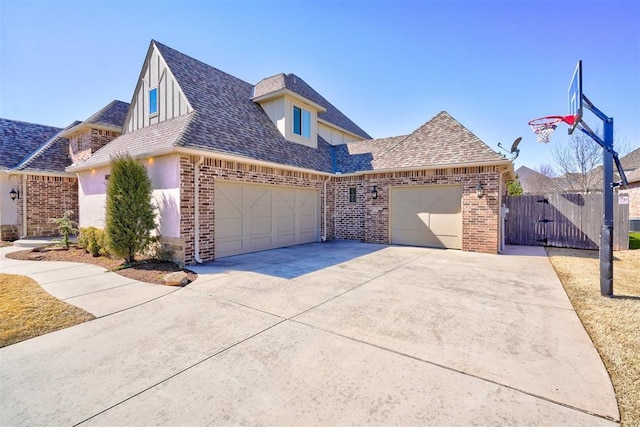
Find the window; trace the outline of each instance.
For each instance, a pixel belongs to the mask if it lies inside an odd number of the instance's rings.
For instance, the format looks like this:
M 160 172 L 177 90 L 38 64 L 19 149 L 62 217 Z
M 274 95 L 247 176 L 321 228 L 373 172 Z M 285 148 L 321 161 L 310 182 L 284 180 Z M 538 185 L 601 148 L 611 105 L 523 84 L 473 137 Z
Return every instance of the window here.
M 157 92 L 157 88 L 153 88 L 149 90 L 149 115 L 154 115 L 158 113 L 158 105 Z
M 357 199 L 356 187 L 350 187 L 349 190 L 349 201 L 350 203 L 354 203 L 358 200 Z
M 311 119 L 311 115 L 309 111 L 293 106 L 293 133 L 302 136 L 306 138 L 310 138 Z

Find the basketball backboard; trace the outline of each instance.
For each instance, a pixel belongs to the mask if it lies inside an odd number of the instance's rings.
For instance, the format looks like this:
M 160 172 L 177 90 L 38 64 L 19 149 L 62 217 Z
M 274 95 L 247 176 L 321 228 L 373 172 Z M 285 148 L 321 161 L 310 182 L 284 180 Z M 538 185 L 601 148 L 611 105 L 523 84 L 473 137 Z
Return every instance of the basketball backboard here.
M 568 90 L 569 111 L 569 115 L 574 117 L 574 122 L 569 128 L 568 133 L 571 135 L 582 119 L 583 108 L 582 81 L 582 61 L 579 60 L 573 74 Z

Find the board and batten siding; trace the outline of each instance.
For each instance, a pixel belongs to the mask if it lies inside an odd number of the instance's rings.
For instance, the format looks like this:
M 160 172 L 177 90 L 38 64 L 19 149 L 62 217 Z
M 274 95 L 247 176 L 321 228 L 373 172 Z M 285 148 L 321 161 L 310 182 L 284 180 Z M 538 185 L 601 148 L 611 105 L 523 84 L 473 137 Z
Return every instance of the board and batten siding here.
M 365 138 L 357 138 L 352 135 L 339 130 L 335 128 L 329 126 L 324 123 L 318 123 L 318 131 L 320 136 L 331 145 L 336 145 L 343 144 L 360 140 Z
M 125 128 L 126 132 L 130 132 L 173 118 L 187 114 L 193 110 L 187 99 L 158 51 L 154 45 L 143 67 L 143 71 L 134 96 Z M 157 114 L 149 115 L 149 89 L 158 87 L 157 97 L 158 101 L 158 109 Z

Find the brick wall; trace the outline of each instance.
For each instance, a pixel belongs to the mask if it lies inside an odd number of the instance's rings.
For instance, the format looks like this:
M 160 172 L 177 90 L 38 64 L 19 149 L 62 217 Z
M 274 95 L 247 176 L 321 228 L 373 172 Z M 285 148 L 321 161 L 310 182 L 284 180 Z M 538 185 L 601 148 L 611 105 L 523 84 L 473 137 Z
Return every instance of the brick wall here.
M 78 209 L 78 186 L 76 178 L 43 176 L 39 175 L 22 175 L 20 183 L 20 189 L 24 179 L 27 183 L 27 210 L 26 214 L 27 228 L 27 237 L 44 237 L 55 236 L 59 234 L 56 226 L 50 222 L 50 218 L 61 218 L 66 210 L 70 210 L 74 212 L 73 220 L 77 221 Z M 22 235 L 24 214 L 22 199 L 18 205 L 18 232 Z
M 69 138 L 69 150 L 73 164 L 80 161 L 85 160 L 91 156 L 96 151 L 120 135 L 120 132 L 109 131 L 100 129 L 88 128 L 84 128 Z
M 630 183 L 628 188 L 620 191 L 629 194 L 629 218 L 640 219 L 640 181 L 635 181 L 637 182 Z
M 20 233 L 17 225 L 8 225 L 0 225 L 0 241 L 13 241 L 19 239 Z
M 389 189 L 394 186 L 457 184 L 462 186 L 462 250 L 497 254 L 499 246 L 499 190 L 500 168 L 496 166 L 481 167 L 454 168 L 361 175 L 345 177 L 333 177 L 327 185 L 327 230 L 320 230 L 329 239 L 347 239 L 374 243 L 389 244 Z M 212 158 L 206 158 L 200 168 L 200 192 L 199 196 L 200 216 L 200 256 L 203 261 L 213 260 L 215 256 L 215 184 L 216 180 L 315 188 L 322 191 L 325 175 L 292 171 Z M 181 222 L 180 227 L 181 239 L 184 249 L 184 264 L 193 264 L 195 260 L 195 211 L 194 207 L 195 167 L 198 157 L 184 155 L 180 160 L 180 206 Z M 476 186 L 479 181 L 484 185 L 484 196 L 479 199 L 476 194 Z M 356 188 L 356 203 L 349 202 L 349 191 L 351 187 Z M 376 200 L 371 199 L 371 187 L 377 186 L 378 196 Z M 324 213 L 324 202 L 321 198 L 320 221 L 322 225 Z
M 311 188 L 322 190 L 325 177 L 319 174 L 300 172 L 261 166 L 246 163 L 229 161 L 212 158 L 206 158 L 200 168 L 199 202 L 200 230 L 200 258 L 204 261 L 213 260 L 215 255 L 214 231 L 215 219 L 215 181 L 220 180 L 251 183 L 280 185 Z M 190 156 L 183 156 L 180 160 L 180 210 L 181 220 L 180 229 L 181 237 L 184 241 L 185 264 L 189 265 L 195 263 L 195 197 L 193 193 L 195 186 L 195 167 L 198 157 Z M 321 207 L 320 218 L 322 235 L 323 202 L 322 197 L 320 203 Z M 333 233 L 329 233 L 330 227 L 327 227 L 327 238 L 333 238 Z M 327 223 L 331 219 L 332 213 L 327 211 Z
M 336 202 L 335 237 L 339 238 L 361 240 L 366 242 L 386 244 L 390 244 L 389 213 L 389 192 L 391 187 L 399 186 L 457 184 L 462 186 L 462 250 L 476 252 L 497 253 L 499 241 L 499 189 L 500 169 L 496 166 L 482 167 L 455 168 L 372 174 L 350 177 L 334 177 L 336 191 L 335 198 Z M 348 187 L 357 187 L 357 204 L 348 204 Z M 476 194 L 476 185 L 480 181 L 484 188 L 484 197 L 478 198 Z M 373 200 L 370 192 L 374 185 L 377 186 L 378 198 Z

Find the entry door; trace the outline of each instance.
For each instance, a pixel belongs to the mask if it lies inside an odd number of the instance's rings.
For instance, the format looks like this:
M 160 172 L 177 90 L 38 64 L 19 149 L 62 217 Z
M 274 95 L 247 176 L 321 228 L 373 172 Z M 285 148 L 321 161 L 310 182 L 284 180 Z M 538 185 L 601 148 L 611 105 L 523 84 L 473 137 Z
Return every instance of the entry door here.
M 306 189 L 268 185 L 247 184 L 216 181 L 215 188 L 215 252 L 216 258 L 275 248 L 318 241 L 320 233 L 319 212 L 319 191 L 314 189 Z
M 461 249 L 462 243 L 462 187 L 457 185 L 435 186 L 429 186 L 395 187 L 391 189 L 391 204 L 390 208 L 391 224 L 391 243 L 404 245 Z

